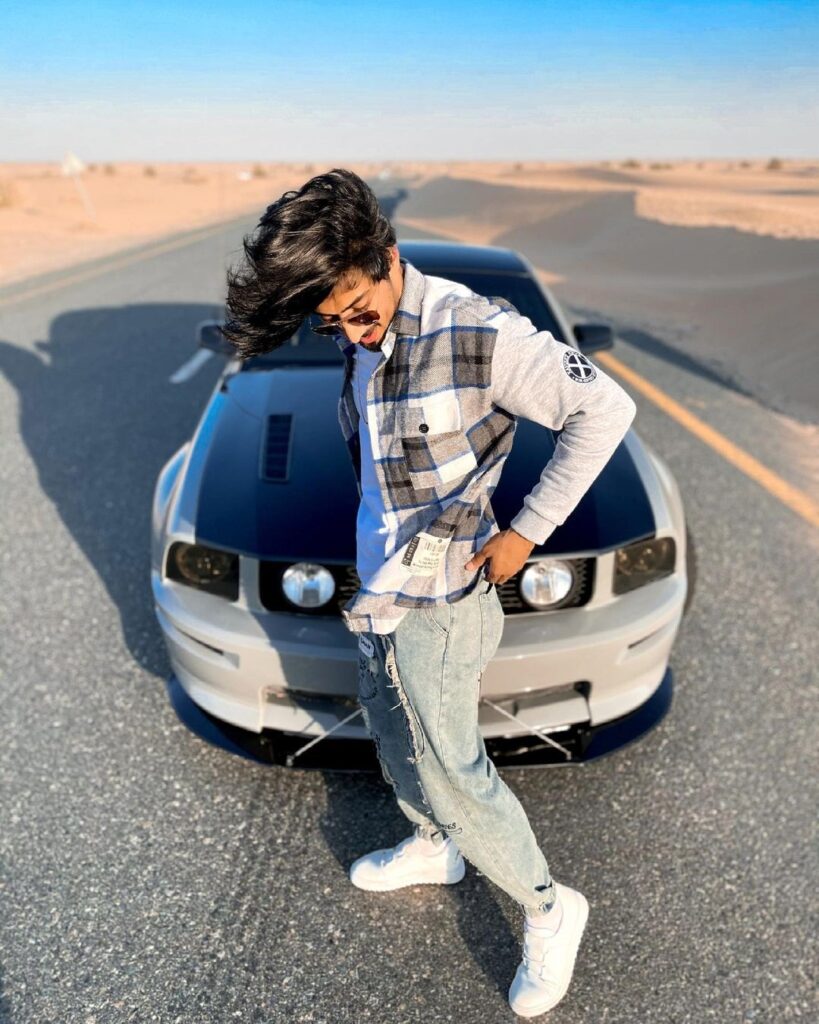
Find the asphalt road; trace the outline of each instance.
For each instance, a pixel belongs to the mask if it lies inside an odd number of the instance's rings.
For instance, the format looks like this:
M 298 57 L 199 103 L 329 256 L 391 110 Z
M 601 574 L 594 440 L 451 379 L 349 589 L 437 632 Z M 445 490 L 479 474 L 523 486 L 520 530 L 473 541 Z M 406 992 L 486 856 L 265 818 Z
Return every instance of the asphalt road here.
M 182 384 L 169 379 L 193 354 L 193 326 L 222 305 L 225 261 L 237 258 L 246 221 L 131 259 L 114 258 L 0 294 L 0 526 L 0 647 L 2 828 L 0 834 L 0 1021 L 9 1024 L 345 1022 L 503 1022 L 515 1020 L 505 996 L 520 955 L 521 925 L 516 904 L 469 866 L 464 882 L 450 888 L 418 887 L 389 894 L 362 893 L 349 884 L 345 869 L 363 851 L 396 843 L 409 829 L 381 777 L 267 768 L 210 747 L 179 724 L 165 696 L 168 667 L 149 587 L 149 513 L 154 480 L 165 459 L 189 436 L 220 369 L 214 358 Z M 816 779 L 819 544 L 805 521 L 630 387 L 639 408 L 634 427 L 667 460 L 680 483 L 699 556 L 699 588 L 674 650 L 675 696 L 669 716 L 642 741 L 588 765 L 539 771 L 502 769 L 530 816 L 556 878 L 584 891 L 592 908 L 569 995 L 546 1019 L 561 1024 L 804 1021 L 817 1019 L 815 978 L 817 919 Z M 636 344 L 625 329 L 612 353 L 798 487 L 802 470 L 784 460 L 775 416 L 673 354 L 673 344 Z

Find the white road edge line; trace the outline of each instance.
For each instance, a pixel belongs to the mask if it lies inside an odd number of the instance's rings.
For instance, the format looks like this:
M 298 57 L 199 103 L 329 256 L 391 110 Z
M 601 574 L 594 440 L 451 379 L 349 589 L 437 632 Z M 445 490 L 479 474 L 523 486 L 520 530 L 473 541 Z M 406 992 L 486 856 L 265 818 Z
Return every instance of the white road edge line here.
M 169 382 L 173 384 L 183 383 L 192 378 L 211 357 L 215 354 L 212 350 L 202 349 L 197 352 L 169 377 Z

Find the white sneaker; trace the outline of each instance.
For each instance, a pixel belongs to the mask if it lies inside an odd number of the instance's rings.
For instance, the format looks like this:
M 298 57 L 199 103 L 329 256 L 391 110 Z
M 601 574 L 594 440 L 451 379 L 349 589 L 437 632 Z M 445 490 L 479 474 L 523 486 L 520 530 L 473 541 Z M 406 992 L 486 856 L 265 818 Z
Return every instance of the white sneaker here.
M 525 1017 L 533 1017 L 551 1009 L 565 996 L 570 983 L 577 953 L 588 916 L 588 902 L 581 893 L 555 881 L 555 889 L 562 906 L 562 917 L 559 928 L 553 933 L 540 931 L 524 917 L 524 933 L 523 956 L 509 990 L 509 1003 L 515 1013 Z
M 354 861 L 349 870 L 350 880 L 359 888 L 371 891 L 387 891 L 410 885 L 429 883 L 450 884 L 461 880 L 465 873 L 465 864 L 462 854 L 451 838 L 447 836 L 434 853 L 429 853 L 430 843 L 415 832 L 391 849 L 380 849 L 360 857 Z

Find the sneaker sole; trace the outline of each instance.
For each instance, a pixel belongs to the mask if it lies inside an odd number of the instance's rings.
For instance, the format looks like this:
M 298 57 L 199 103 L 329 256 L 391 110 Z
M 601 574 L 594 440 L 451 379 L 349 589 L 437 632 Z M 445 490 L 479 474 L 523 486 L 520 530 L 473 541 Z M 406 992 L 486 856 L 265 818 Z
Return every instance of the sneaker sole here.
M 357 881 L 350 879 L 355 886 L 366 891 L 390 891 L 400 888 L 422 884 L 454 884 L 463 879 L 466 869 L 465 861 L 461 856 L 455 866 L 446 878 L 412 878 L 404 880 L 399 879 L 389 880 L 372 880 L 365 882 Z
M 578 919 L 579 923 L 579 930 L 575 953 L 575 959 L 572 963 L 572 967 L 564 984 L 555 996 L 550 996 L 544 1003 L 534 1006 L 530 1005 L 525 1008 L 517 1009 L 510 1003 L 511 1008 L 517 1015 L 528 1018 L 540 1015 L 550 1010 L 560 1002 L 566 994 L 570 985 L 574 971 L 574 965 L 589 914 L 589 905 L 584 895 L 580 893 L 582 901 L 580 914 Z

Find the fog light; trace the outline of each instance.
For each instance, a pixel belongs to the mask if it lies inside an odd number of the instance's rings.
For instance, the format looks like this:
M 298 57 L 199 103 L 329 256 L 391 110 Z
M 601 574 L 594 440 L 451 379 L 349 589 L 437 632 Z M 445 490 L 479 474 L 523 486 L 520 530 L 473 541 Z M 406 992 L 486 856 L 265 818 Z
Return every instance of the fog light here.
M 331 573 L 324 566 L 308 563 L 297 563 L 287 568 L 282 577 L 282 588 L 289 601 L 298 607 L 305 608 L 314 608 L 326 604 L 335 593 L 335 582 Z
M 560 560 L 546 559 L 529 565 L 522 574 L 520 581 L 521 595 L 530 606 L 539 610 L 546 609 L 560 603 L 572 589 L 574 582 L 574 573 L 570 564 Z

